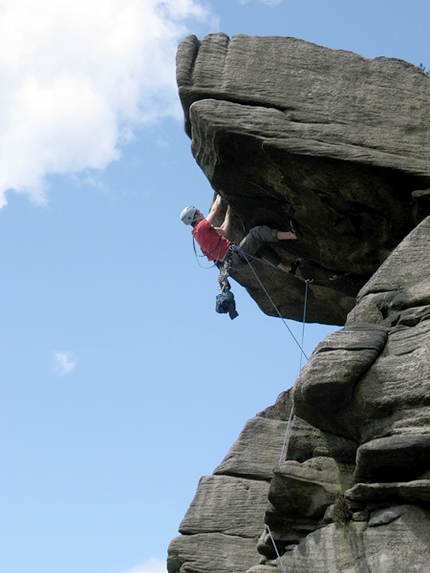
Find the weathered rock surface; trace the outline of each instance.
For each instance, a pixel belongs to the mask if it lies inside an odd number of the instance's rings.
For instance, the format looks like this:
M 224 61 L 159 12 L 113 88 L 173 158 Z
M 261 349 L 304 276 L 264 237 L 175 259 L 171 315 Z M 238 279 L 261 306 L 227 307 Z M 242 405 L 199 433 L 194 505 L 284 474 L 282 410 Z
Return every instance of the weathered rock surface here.
M 213 475 L 201 479 L 194 499 L 179 528 L 183 536 L 173 540 L 169 548 L 168 568 L 171 573 L 190 571 L 206 572 L 221 571 L 231 571 L 235 573 L 258 563 L 260 557 L 257 551 L 257 542 L 264 527 L 264 517 L 266 509 L 269 484 L 274 469 L 279 461 L 287 425 L 287 421 L 271 419 L 272 413 L 280 408 L 275 406 L 249 420 L 237 440 Z M 282 394 L 279 398 L 279 403 L 290 409 L 291 401 Z
M 275 538 L 278 551 L 282 554 L 284 547 L 297 543 L 306 535 L 324 524 L 324 519 L 327 509 L 333 504 L 345 485 L 351 485 L 352 477 L 351 467 L 338 464 L 332 457 L 314 457 L 302 463 L 291 461 L 287 461 L 275 470 L 271 483 L 265 520 Z M 276 557 L 272 539 L 266 533 L 259 541 L 259 552 L 271 559 Z
M 296 383 L 294 401 L 296 413 L 319 428 L 365 444 L 357 451 L 357 476 L 373 478 L 379 473 L 404 466 L 407 473 L 415 473 L 417 478 L 426 468 L 430 442 L 430 319 L 429 292 L 422 285 L 429 285 L 428 276 L 430 265 L 430 217 L 419 225 L 390 256 L 360 293 L 357 306 L 350 315 L 344 329 L 330 336 L 319 345 L 302 371 Z M 349 347 L 343 342 L 345 337 L 350 343 Z M 412 460 L 411 464 L 407 462 L 407 456 Z M 358 343 L 356 327 L 360 338 Z
M 236 212 L 236 221 L 232 239 L 238 242 L 253 225 L 262 224 L 287 229 L 292 218 L 305 235 L 297 244 L 279 247 L 279 252 L 287 261 L 303 256 L 307 261 L 302 275 L 316 279 L 310 287 L 307 321 L 342 325 L 354 305 L 357 292 L 410 230 L 430 212 L 430 79 L 420 69 L 400 60 L 381 58 L 368 60 L 349 52 L 331 50 L 292 38 L 235 36 L 231 39 L 221 33 L 208 36 L 201 42 L 191 35 L 179 46 L 177 58 L 177 78 L 187 132 L 191 137 L 193 154 L 212 186 Z M 303 283 L 258 263 L 256 269 L 264 284 L 270 284 L 270 293 L 282 316 L 300 320 L 303 303 Z M 250 269 L 233 274 L 267 314 L 276 315 Z
M 178 530 L 184 535 L 200 533 L 222 533 L 226 535 L 238 535 L 242 537 L 258 538 L 261 532 L 262 518 L 264 514 L 269 487 L 267 482 L 228 476 L 210 476 L 201 478 L 196 495 Z
M 358 483 L 350 489 L 345 491 L 345 497 L 353 502 L 357 501 L 369 503 L 408 503 L 420 505 L 421 504 L 430 507 L 430 479 L 422 479 L 407 482 L 379 483 Z
M 351 430 L 351 421 L 346 413 L 351 402 L 356 383 L 375 361 L 384 349 L 387 337 L 387 330 L 377 325 L 360 324 L 351 326 L 327 336 L 318 346 L 314 352 L 312 358 L 302 370 L 296 384 L 294 397 L 296 412 L 304 419 L 312 418 L 312 422 L 321 429 L 353 439 L 357 439 L 357 432 Z M 339 431 L 342 416 L 346 416 L 344 433 Z M 307 412 L 308 407 L 312 409 L 311 417 Z
M 304 230 L 305 238 L 297 245 L 311 261 L 309 268 L 321 278 L 334 271 L 350 275 L 326 284 L 316 279 L 310 298 L 312 320 L 346 324 L 319 344 L 300 373 L 293 390 L 281 394 L 276 404 L 252 418 L 213 475 L 203 478 L 179 530 L 184 534 L 173 541 L 169 549 L 169 573 L 273 573 L 281 570 L 290 573 L 430 573 L 430 216 L 425 217 L 430 193 L 410 193 L 417 182 L 428 185 L 429 148 L 428 129 L 428 78 L 410 64 L 383 58 L 370 61 L 346 52 L 335 52 L 292 39 L 229 38 L 217 34 L 200 43 L 188 37 L 178 56 L 178 78 L 194 154 L 213 185 L 236 210 L 238 227 L 248 228 L 259 222 L 283 225 L 291 214 Z M 286 316 L 287 302 L 302 309 L 302 295 L 291 281 L 286 283 L 260 266 Z M 238 277 L 265 310 L 259 288 L 245 272 Z M 260 193 L 248 191 L 255 183 L 261 187 Z
M 430 534 L 430 513 L 418 507 L 404 505 L 391 507 L 373 512 L 368 523 L 354 522 L 342 526 L 331 524 L 311 534 L 305 543 L 299 544 L 293 551 L 285 553 L 282 559 L 285 570 L 289 573 L 357 573 L 393 572 L 412 573 L 418 571 L 425 573 L 430 573 L 430 563 L 428 549 Z
M 168 571 L 173 572 L 177 571 L 188 572 L 235 573 L 241 570 L 245 571 L 259 561 L 255 540 L 236 536 L 229 536 L 218 533 L 211 534 L 199 534 L 175 538 L 169 546 Z
M 305 488 L 293 506 L 284 491 L 277 486 L 276 471 L 270 487 L 266 523 L 272 524 L 272 534 L 288 571 L 363 572 L 379 573 L 392 570 L 395 562 L 399 571 L 430 570 L 430 540 L 414 539 L 421 526 L 424 532 L 430 527 L 428 510 L 430 506 L 430 426 L 428 401 L 430 378 L 430 321 L 426 309 L 430 290 L 424 288 L 430 268 L 430 252 L 428 248 L 430 218 L 422 222 L 387 259 L 360 293 L 357 306 L 349 315 L 345 328 L 329 336 L 318 346 L 301 372 L 294 386 L 294 413 L 301 418 L 300 424 L 292 425 L 289 443 L 294 443 L 294 451 L 288 450 L 287 460 L 300 450 L 303 420 L 320 430 L 322 436 L 347 439 L 349 458 L 355 443 L 355 463 L 349 464 L 339 449 L 318 450 L 341 472 L 326 478 L 319 512 L 311 512 L 315 501 Z M 302 448 L 310 457 L 303 467 L 318 461 L 316 444 L 321 444 L 321 438 L 316 431 L 307 435 L 307 442 Z M 378 506 L 386 517 L 383 534 L 373 529 L 382 524 L 373 517 Z M 260 552 L 273 559 L 273 550 L 267 537 L 259 543 Z M 297 535 L 297 549 L 285 552 L 286 545 L 293 543 Z M 309 488 L 315 481 L 311 472 L 305 472 Z M 297 486 L 289 484 L 289 495 L 299 492 Z M 423 551 L 424 546 L 427 553 L 418 557 L 414 551 Z M 392 519 L 393 511 L 384 508 L 397 505 Z M 308 532 L 295 524 L 303 526 L 305 518 Z M 309 506 L 299 508 L 307 499 Z M 328 509 L 322 520 L 323 506 Z
M 280 420 L 267 419 L 262 417 L 255 417 L 247 422 L 238 439 L 227 454 L 223 461 L 214 471 L 215 474 L 224 474 L 241 476 L 245 476 L 255 479 L 260 479 L 270 480 L 272 476 L 275 465 L 278 460 L 282 450 L 282 444 L 286 425 L 284 421 Z

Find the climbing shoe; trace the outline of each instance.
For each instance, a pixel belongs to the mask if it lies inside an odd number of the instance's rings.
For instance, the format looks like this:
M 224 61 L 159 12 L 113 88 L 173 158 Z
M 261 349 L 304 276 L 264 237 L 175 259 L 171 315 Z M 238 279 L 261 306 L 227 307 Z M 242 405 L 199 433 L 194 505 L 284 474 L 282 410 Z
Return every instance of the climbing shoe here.
M 301 268 L 303 265 L 305 261 L 304 259 L 297 259 L 291 263 L 291 267 L 290 274 L 295 275 L 296 275 L 297 269 Z

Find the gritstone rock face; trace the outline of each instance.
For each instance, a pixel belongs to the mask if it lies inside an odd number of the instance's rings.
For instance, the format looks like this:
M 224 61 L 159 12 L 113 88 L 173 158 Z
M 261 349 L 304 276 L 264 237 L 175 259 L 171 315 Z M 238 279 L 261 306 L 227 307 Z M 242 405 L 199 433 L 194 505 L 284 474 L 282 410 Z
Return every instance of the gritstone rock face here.
M 417 223 L 429 214 L 430 160 L 430 80 L 419 68 L 400 60 L 386 58 L 366 59 L 347 51 L 334 51 L 293 38 L 236 36 L 231 39 L 221 33 L 208 36 L 202 41 L 191 35 L 179 46 L 177 57 L 177 81 L 193 155 L 214 189 L 231 205 L 236 215 L 232 239 L 238 242 L 251 227 L 261 224 L 288 231 L 291 218 L 304 234 L 298 243 L 278 246 L 279 252 L 287 262 L 301 256 L 308 261 L 302 272 L 305 277 L 315 279 L 310 288 L 307 315 L 309 322 L 343 325 L 358 292 L 389 254 Z M 301 321 L 303 283 L 259 264 L 258 272 L 283 316 Z M 267 314 L 276 315 L 249 268 L 234 275 Z
M 216 34 L 199 41 L 194 37 L 187 38 L 178 50 L 178 84 L 194 155 L 215 190 L 234 208 L 237 241 L 252 226 L 263 223 L 284 229 L 291 217 L 305 235 L 294 247 L 278 248 L 282 257 L 303 256 L 309 261 L 302 273 L 316 279 L 310 286 L 308 320 L 344 326 L 319 344 L 300 374 L 293 389 L 280 395 L 276 404 L 250 420 L 212 477 L 202 478 L 195 497 L 180 527 L 182 534 L 169 547 L 169 572 L 224 573 L 271 573 L 281 568 L 289 573 L 384 573 L 391 571 L 430 573 L 430 219 L 429 215 L 430 79 L 421 70 L 402 61 L 383 58 L 368 61 L 350 52 L 334 51 L 290 38 L 254 38 Z M 258 270 L 274 291 L 270 292 L 284 316 L 302 320 L 303 285 L 260 266 Z M 265 312 L 272 312 L 251 273 L 246 269 L 233 277 L 243 284 Z

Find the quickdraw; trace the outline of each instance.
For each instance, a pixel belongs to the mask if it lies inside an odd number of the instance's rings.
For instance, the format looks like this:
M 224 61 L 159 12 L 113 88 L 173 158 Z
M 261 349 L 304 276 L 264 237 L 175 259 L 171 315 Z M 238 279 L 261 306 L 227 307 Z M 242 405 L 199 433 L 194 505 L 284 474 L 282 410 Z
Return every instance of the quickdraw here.
M 218 288 L 222 293 L 226 290 L 230 290 L 231 286 L 228 280 L 230 268 L 231 268 L 231 262 L 230 260 L 226 260 L 220 270 L 218 277 Z

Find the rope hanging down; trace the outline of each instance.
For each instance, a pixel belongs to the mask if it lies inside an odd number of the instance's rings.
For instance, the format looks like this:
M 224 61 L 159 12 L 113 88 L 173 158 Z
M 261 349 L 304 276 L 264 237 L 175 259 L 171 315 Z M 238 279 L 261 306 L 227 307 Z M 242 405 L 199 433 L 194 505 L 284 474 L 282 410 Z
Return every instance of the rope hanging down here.
M 281 567 L 283 573 L 287 573 L 284 565 L 281 558 L 280 554 L 276 545 L 270 528 L 266 523 L 266 527 L 272 542 L 274 548 Z
M 280 466 L 284 458 L 284 452 L 286 458 L 286 452 L 287 440 L 290 428 L 294 410 L 292 403 L 290 410 L 288 421 L 284 438 L 283 444 L 281 450 L 280 456 L 278 462 L 278 466 Z M 302 339 L 302 349 L 304 344 L 304 338 L 306 319 L 307 306 L 308 290 L 308 282 L 306 282 L 306 286 L 304 302 L 303 318 Z M 304 353 L 301 351 L 300 360 L 300 365 L 299 372 L 302 368 L 302 358 Z
M 304 341 L 309 285 L 309 281 L 291 274 L 295 278 L 303 281 L 305 285 L 304 303 L 302 325 L 302 333 L 301 344 L 296 338 L 282 315 L 259 277 L 249 259 L 259 260 L 268 265 L 277 268 L 269 262 L 248 254 L 243 251 L 237 246 L 232 247 L 245 258 L 247 263 L 265 294 L 280 318 L 290 333 L 292 337 L 300 349 L 300 369 L 301 371 L 303 355 L 307 360 L 308 358 L 303 349 Z M 288 436 L 291 425 L 294 409 L 292 404 L 290 411 L 285 434 L 278 463 L 278 467 L 282 463 L 286 449 Z M 266 523 L 266 527 L 283 573 L 287 573 L 283 562 L 270 528 Z M 228 273 L 229 269 L 227 267 L 221 277 L 220 284 L 228 280 Z
M 293 403 L 291 406 L 288 420 L 286 430 L 280 455 L 278 462 L 278 467 L 281 465 L 284 458 L 284 453 L 286 458 L 286 453 L 287 441 L 294 411 Z M 302 339 L 300 359 L 300 371 L 302 367 L 302 358 L 304 354 L 303 350 L 304 340 L 304 336 L 306 320 L 307 305 L 308 291 L 308 281 L 306 281 L 305 290 L 304 304 L 303 315 L 303 320 Z M 277 547 L 272 533 L 270 528 L 268 524 L 266 524 L 266 528 L 268 532 L 278 560 L 283 573 L 287 573 L 285 566 L 282 560 L 281 556 Z
M 236 245 L 232 245 L 231 248 L 241 255 L 246 261 L 251 270 L 265 294 L 300 350 L 300 363 L 299 372 L 302 368 L 302 361 L 304 356 L 308 361 L 308 357 L 304 351 L 304 341 L 306 321 L 307 305 L 310 280 L 288 273 L 290 276 L 305 283 L 304 306 L 302 324 L 302 333 L 301 344 L 297 339 L 283 317 L 266 288 L 262 282 L 250 261 L 251 259 L 259 261 L 278 270 L 282 270 L 270 262 L 245 252 Z M 286 450 L 287 440 L 293 415 L 293 405 L 290 410 L 289 417 L 282 447 L 278 463 L 278 466 L 281 465 Z M 219 280 L 219 287 L 222 293 L 225 288 L 230 288 L 228 283 L 229 269 L 229 264 L 221 270 Z M 199 257 L 196 250 L 194 240 L 193 245 L 196 258 Z M 211 268 L 216 265 L 211 265 L 211 267 L 204 268 Z
M 259 277 L 250 261 L 251 258 L 259 260 L 258 258 L 250 255 L 242 251 L 237 247 L 234 248 L 247 260 L 248 265 L 253 273 L 270 302 L 288 330 L 296 343 L 300 349 L 300 363 L 299 372 L 302 368 L 303 355 L 307 360 L 308 358 L 303 349 L 305 332 L 307 308 L 309 285 L 309 281 L 300 277 L 292 276 L 305 282 L 304 306 L 303 310 L 302 327 L 302 336 L 301 343 L 299 343 L 282 315 Z M 283 443 L 278 463 L 278 467 L 282 463 L 286 449 L 288 435 L 291 425 L 293 414 L 293 406 L 291 406 L 290 412 Z M 264 260 L 262 261 L 271 265 L 272 266 L 276 266 Z
M 303 324 L 302 341 L 301 345 L 288 325 L 285 319 L 280 312 L 266 288 L 259 277 L 250 261 L 251 258 L 257 260 L 262 260 L 254 256 L 248 254 L 241 250 L 237 246 L 233 246 L 235 250 L 240 253 L 240 255 L 246 259 L 247 263 L 265 294 L 295 342 L 300 349 L 301 353 L 301 357 L 300 364 L 302 363 L 302 356 L 304 356 L 307 361 L 308 358 L 303 349 L 304 332 L 305 318 Z M 308 292 L 308 285 L 309 281 L 295 275 L 291 275 L 291 276 L 304 282 L 305 284 L 305 309 L 306 311 Z M 263 262 L 267 263 L 275 268 L 279 268 L 266 261 L 263 260 Z
M 308 297 L 309 283 L 310 282 L 306 281 L 305 286 L 304 307 L 303 311 L 302 328 L 302 332 L 301 349 L 302 349 L 300 357 L 300 364 L 299 371 L 301 370 L 302 366 L 302 359 L 303 355 L 307 358 L 306 354 L 304 354 L 303 350 L 306 320 L 307 306 Z

